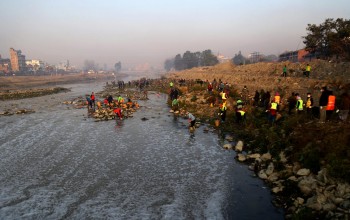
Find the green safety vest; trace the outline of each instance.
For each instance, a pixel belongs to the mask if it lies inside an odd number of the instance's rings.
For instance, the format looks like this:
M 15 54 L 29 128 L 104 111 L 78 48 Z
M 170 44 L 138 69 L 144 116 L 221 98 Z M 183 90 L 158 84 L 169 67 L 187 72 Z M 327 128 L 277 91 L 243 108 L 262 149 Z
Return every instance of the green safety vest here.
M 178 104 L 178 100 L 176 99 L 175 98 L 172 102 L 172 106 L 177 105 Z
M 299 101 L 298 99 L 299 105 L 298 110 L 303 110 L 303 101 L 301 98 Z
M 245 115 L 245 112 L 242 110 L 239 111 L 242 117 L 243 116 Z

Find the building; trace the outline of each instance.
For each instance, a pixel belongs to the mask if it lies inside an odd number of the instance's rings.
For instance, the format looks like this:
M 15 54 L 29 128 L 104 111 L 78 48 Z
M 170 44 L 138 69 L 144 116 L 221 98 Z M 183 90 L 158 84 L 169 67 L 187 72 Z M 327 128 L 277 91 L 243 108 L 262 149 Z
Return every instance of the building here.
M 28 71 L 35 71 L 44 70 L 45 68 L 45 63 L 43 61 L 39 60 L 26 60 L 25 63 L 26 63 L 26 67 Z
M 219 53 L 218 54 L 217 56 L 216 56 L 219 62 L 220 63 L 224 63 L 231 60 L 231 59 Z
M 13 72 L 25 71 L 26 70 L 25 55 L 22 55 L 21 50 L 15 50 L 12 48 L 10 48 L 10 52 L 11 68 Z
M 248 56 L 248 60 L 249 58 L 250 63 L 254 63 L 261 62 L 264 56 L 265 55 L 258 53 L 260 52 L 252 52 L 254 53 L 250 53 Z
M 279 61 L 284 61 L 297 62 L 301 62 L 305 61 L 306 57 L 309 53 L 304 49 L 300 49 L 302 50 L 292 51 L 288 51 L 283 53 L 279 55 Z
M 10 72 L 11 70 L 11 64 L 10 59 L 2 59 L 0 54 L 0 73 L 4 73 L 6 74 Z

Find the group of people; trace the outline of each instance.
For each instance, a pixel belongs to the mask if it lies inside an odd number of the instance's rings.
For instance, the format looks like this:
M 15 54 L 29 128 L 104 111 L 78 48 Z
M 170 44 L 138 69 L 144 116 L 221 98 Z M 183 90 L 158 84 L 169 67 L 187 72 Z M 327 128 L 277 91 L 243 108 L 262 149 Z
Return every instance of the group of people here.
M 306 95 L 306 99 L 302 99 L 300 94 L 293 92 L 287 100 L 288 110 L 288 114 L 291 115 L 295 113 L 300 115 L 306 112 L 306 116 L 311 119 L 319 118 L 319 122 L 322 123 L 332 120 L 334 112 L 337 112 L 339 115 L 339 120 L 346 121 L 349 113 L 350 105 L 350 97 L 347 91 L 345 91 L 337 98 L 333 92 L 326 87 L 322 87 L 320 96 L 319 101 L 319 105 L 317 106 L 311 93 L 309 91 Z M 270 112 L 274 112 L 274 110 L 271 111 L 271 105 L 275 102 L 276 96 L 271 103 L 269 108 Z M 280 105 L 277 101 L 277 107 Z M 336 99 L 338 103 L 336 103 Z
M 304 70 L 303 75 L 307 77 L 308 78 L 310 77 L 311 67 L 308 63 L 305 68 L 305 72 Z M 287 77 L 287 67 L 285 64 L 283 68 L 282 71 L 283 69 L 282 75 L 283 77 Z
M 115 118 L 118 119 L 122 120 L 123 118 L 123 109 L 125 109 L 138 108 L 139 106 L 137 102 L 133 102 L 130 98 L 128 98 L 126 103 L 124 99 L 120 94 L 115 100 L 111 95 L 106 96 L 104 100 L 103 99 L 103 103 L 99 101 L 94 101 L 96 100 L 94 92 L 92 92 L 91 95 L 86 95 L 86 98 L 88 106 L 88 111 L 95 112 L 96 108 L 96 104 L 98 109 L 107 108 L 112 109 L 115 114 Z

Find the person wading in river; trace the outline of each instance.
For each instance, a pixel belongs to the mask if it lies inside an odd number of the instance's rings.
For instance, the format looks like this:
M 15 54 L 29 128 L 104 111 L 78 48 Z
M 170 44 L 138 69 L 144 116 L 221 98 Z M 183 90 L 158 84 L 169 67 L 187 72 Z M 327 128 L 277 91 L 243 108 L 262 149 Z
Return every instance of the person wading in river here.
M 188 119 L 190 124 L 189 128 L 191 132 L 192 130 L 192 133 L 195 129 L 195 127 L 196 119 L 194 115 L 188 112 L 187 113 Z
M 93 110 L 95 110 L 95 95 L 93 91 L 90 97 L 91 101 L 91 108 L 92 106 L 93 104 Z

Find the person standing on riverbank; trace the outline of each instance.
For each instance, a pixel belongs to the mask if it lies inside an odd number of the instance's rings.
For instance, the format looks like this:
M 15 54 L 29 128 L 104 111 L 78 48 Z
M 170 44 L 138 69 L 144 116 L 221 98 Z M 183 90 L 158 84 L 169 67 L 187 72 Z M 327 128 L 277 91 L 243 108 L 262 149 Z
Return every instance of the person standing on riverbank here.
M 319 102 L 320 110 L 320 123 L 325 123 L 326 119 L 326 108 L 328 103 L 329 91 L 328 92 L 327 87 L 322 87 L 321 92 L 322 92 L 320 98 Z
M 303 101 L 300 96 L 298 92 L 296 95 L 297 99 L 296 110 L 298 114 L 302 114 L 303 112 Z
M 293 114 L 293 110 L 295 109 L 297 102 L 294 92 L 293 91 L 290 97 L 289 97 L 287 101 L 288 103 L 288 113 L 289 115 Z
M 312 110 L 314 104 L 313 99 L 310 92 L 307 93 L 306 106 L 306 110 L 308 118 L 312 118 L 313 117 Z
M 287 69 L 286 64 L 283 68 L 283 77 L 287 77 Z
M 225 122 L 226 117 L 226 113 L 227 109 L 226 102 L 223 102 L 220 106 L 219 111 L 220 109 L 220 113 L 219 113 L 221 117 L 221 122 Z
M 174 112 L 178 111 L 179 107 L 179 103 L 178 99 L 174 98 L 176 99 L 173 99 L 172 104 L 172 109 Z
M 92 104 L 90 96 L 87 94 L 86 93 L 86 97 L 88 110 L 92 109 Z
M 308 63 L 305 70 L 307 71 L 305 71 L 307 79 L 308 78 L 309 78 L 311 70 L 311 67 Z

